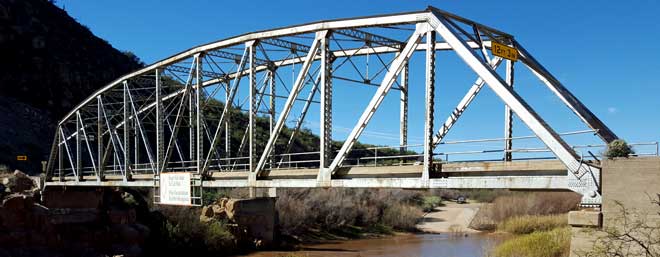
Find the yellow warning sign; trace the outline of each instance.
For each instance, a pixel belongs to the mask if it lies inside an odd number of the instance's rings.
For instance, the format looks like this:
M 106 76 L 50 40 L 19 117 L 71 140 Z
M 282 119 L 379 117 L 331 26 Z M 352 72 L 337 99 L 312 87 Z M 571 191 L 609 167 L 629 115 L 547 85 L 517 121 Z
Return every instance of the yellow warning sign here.
M 19 155 L 18 157 L 17 155 L 17 160 L 20 161 L 25 161 L 27 160 L 27 156 L 23 155 Z
M 518 52 L 516 48 L 510 47 L 509 46 L 492 41 L 491 46 L 491 51 L 493 55 L 504 58 L 509 60 L 516 61 L 518 60 Z

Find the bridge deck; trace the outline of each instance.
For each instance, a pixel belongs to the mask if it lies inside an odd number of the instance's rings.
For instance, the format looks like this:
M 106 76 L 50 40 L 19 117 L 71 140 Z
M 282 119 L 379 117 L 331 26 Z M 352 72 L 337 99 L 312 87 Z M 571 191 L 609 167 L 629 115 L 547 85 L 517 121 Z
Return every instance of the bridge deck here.
M 523 189 L 562 189 L 567 188 L 566 175 L 566 168 L 559 160 L 531 160 L 527 161 L 499 162 L 470 162 L 436 163 L 441 171 L 433 173 L 429 181 L 420 180 L 423 166 L 419 165 L 387 166 L 366 166 L 344 167 L 334 174 L 331 183 L 331 187 L 376 188 L 500 188 Z M 317 178 L 319 168 L 308 168 L 304 169 L 286 169 L 270 170 L 257 180 L 256 187 L 318 187 Z M 104 181 L 99 181 L 96 176 L 85 176 L 78 182 L 74 176 L 64 177 L 63 181 L 47 181 L 45 186 L 110 186 L 133 187 L 154 187 L 154 178 L 152 174 L 134 174 L 131 181 L 125 181 L 121 175 L 106 175 Z M 203 181 L 203 187 L 248 187 L 248 171 L 229 172 L 217 172 L 212 173 L 211 178 Z

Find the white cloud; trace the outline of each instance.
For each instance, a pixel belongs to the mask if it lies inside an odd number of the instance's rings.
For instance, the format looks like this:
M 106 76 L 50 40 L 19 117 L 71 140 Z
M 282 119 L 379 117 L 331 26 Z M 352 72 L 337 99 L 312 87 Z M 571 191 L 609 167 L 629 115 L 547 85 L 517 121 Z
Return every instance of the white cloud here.
M 613 114 L 618 112 L 618 109 L 615 107 L 608 107 L 608 113 Z

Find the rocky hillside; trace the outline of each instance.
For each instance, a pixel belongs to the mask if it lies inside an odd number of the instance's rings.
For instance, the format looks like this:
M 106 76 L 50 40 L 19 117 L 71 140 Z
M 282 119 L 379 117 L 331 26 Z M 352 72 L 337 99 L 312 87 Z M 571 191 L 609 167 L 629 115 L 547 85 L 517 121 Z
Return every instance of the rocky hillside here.
M 93 35 L 88 28 L 78 22 L 50 1 L 42 0 L 0 0 L 0 83 L 0 171 L 19 169 L 31 174 L 40 173 L 42 168 L 41 161 L 47 160 L 54 135 L 56 122 L 76 105 L 92 93 L 120 76 L 144 66 L 135 55 L 129 52 L 122 52 L 114 48 L 106 41 Z M 293 143 L 291 152 L 301 152 L 318 151 L 319 138 L 308 130 L 302 130 Z M 260 149 L 265 145 L 268 126 L 267 120 L 260 117 L 258 121 L 257 145 Z M 363 150 L 352 152 L 349 157 L 354 158 L 374 155 L 364 148 L 371 146 L 357 143 L 354 148 Z M 247 127 L 247 115 L 237 112 L 232 120 L 233 127 Z M 232 135 L 232 146 L 238 150 L 244 131 L 235 128 Z M 283 146 L 291 133 L 291 129 L 285 128 L 278 144 L 277 152 L 284 152 Z M 379 150 L 379 155 L 397 154 L 398 150 Z M 17 155 L 27 155 L 27 161 L 17 161 Z M 333 148 L 339 149 L 341 142 L 333 142 Z M 310 155 L 296 158 L 315 158 Z
M 88 28 L 78 22 L 50 1 L 42 0 L 0 0 L 0 164 L 9 165 L 11 170 L 18 168 L 33 174 L 41 171 L 41 161 L 46 159 L 54 134 L 53 126 L 60 118 L 91 93 L 116 78 L 138 68 L 142 65 L 133 54 L 125 54 L 114 48 L 106 41 L 93 35 Z M 16 155 L 28 155 L 28 161 L 16 161 Z

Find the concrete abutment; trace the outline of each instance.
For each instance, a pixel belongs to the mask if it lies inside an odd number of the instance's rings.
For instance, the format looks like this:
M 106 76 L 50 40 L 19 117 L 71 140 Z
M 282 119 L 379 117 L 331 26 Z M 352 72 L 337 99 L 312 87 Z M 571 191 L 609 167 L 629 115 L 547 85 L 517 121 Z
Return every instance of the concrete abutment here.
M 651 203 L 660 191 L 660 157 L 639 157 L 635 158 L 619 158 L 604 160 L 602 164 L 602 190 L 603 202 L 600 210 L 594 209 L 586 209 L 569 213 L 569 222 L 572 234 L 571 243 L 571 256 L 580 256 L 579 253 L 591 250 L 596 239 L 603 236 L 602 228 L 620 228 L 619 218 L 623 207 L 630 214 L 645 216 L 646 222 L 660 222 L 660 216 L 658 212 L 658 206 Z

